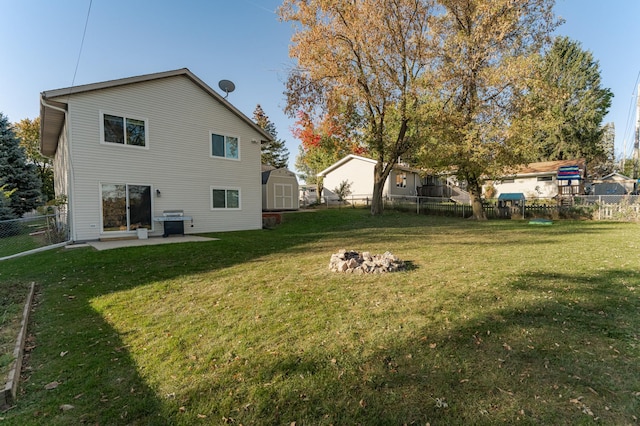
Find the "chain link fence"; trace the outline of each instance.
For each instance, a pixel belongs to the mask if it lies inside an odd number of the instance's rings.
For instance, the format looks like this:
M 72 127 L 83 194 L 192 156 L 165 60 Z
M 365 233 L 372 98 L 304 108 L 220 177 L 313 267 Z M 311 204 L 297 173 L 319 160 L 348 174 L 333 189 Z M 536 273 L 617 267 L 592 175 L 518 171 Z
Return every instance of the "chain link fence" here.
M 32 215 L 20 219 L 6 220 L 0 221 L 0 260 L 17 254 L 44 247 L 64 242 L 68 240 L 68 234 L 66 225 L 62 222 L 60 213 L 40 215 Z

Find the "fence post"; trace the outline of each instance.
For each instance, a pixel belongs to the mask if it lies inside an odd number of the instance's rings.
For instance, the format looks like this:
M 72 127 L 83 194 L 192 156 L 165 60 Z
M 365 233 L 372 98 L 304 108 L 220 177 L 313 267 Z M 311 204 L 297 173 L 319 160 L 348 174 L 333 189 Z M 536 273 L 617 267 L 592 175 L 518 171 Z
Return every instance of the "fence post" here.
M 599 196 L 598 204 L 599 208 L 599 220 L 602 220 L 602 196 Z

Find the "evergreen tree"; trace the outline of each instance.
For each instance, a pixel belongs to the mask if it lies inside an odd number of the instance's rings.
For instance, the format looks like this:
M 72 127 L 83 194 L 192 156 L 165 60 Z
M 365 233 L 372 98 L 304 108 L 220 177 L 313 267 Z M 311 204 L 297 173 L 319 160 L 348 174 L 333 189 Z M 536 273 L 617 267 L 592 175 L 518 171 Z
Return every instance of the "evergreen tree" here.
M 558 37 L 543 58 L 543 79 L 547 89 L 545 100 L 546 109 L 554 122 L 559 124 L 552 130 L 544 130 L 539 137 L 542 149 L 540 157 L 541 161 L 569 159 L 584 157 L 589 162 L 607 157 L 602 141 L 604 129 L 602 122 L 608 112 L 613 94 L 610 89 L 602 87 L 599 64 L 590 51 L 582 50 L 580 43 L 565 37 Z
M 253 115 L 254 122 L 273 137 L 273 141 L 261 141 L 261 160 L 262 164 L 272 166 L 276 168 L 286 168 L 288 164 L 289 153 L 284 140 L 278 139 L 275 126 L 264 112 L 260 105 L 258 104 L 255 109 Z
M 0 186 L 0 221 L 15 219 L 17 218 L 10 206 L 10 196 L 13 191 L 9 191 L 5 192 L 6 185 L 2 185 L 4 186 Z
M 42 204 L 41 199 L 41 182 L 37 174 L 36 167 L 34 164 L 28 164 L 24 151 L 19 142 L 7 118 L 4 114 L 0 113 L 0 186 L 4 186 L 6 191 L 11 192 L 10 198 L 10 206 L 14 213 L 19 217 Z

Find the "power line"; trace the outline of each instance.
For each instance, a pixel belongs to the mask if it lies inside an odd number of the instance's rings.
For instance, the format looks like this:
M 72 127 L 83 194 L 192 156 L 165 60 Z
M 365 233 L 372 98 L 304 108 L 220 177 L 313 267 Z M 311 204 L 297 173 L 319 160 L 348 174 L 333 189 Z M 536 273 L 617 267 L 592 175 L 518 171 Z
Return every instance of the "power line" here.
M 90 0 L 89 3 L 89 7 L 87 13 L 83 34 L 78 55 L 71 85 L 72 88 L 74 86 L 77 73 L 79 66 L 79 64 L 81 57 L 84 43 L 90 15 L 92 4 L 92 0 Z

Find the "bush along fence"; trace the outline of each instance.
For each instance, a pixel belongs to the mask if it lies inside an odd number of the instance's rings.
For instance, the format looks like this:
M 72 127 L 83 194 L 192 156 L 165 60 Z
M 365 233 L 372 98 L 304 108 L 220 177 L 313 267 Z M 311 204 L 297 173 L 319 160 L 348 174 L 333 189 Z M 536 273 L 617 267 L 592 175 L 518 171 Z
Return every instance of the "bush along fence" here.
M 640 221 L 640 196 L 628 196 L 584 196 L 571 198 L 570 202 L 558 204 L 552 201 L 547 203 L 537 200 L 517 206 L 499 206 L 496 200 L 487 200 L 483 206 L 487 219 L 526 219 L 537 218 L 560 219 L 580 219 L 626 221 Z M 451 201 L 434 198 L 410 196 L 388 198 L 385 202 L 385 208 L 415 212 L 420 214 L 467 218 L 472 216 L 472 205 L 456 203 Z
M 61 221 L 59 213 L 40 215 L 35 215 L 18 219 L 0 221 L 0 260 L 19 254 L 65 242 L 68 238 L 66 225 L 65 227 Z

